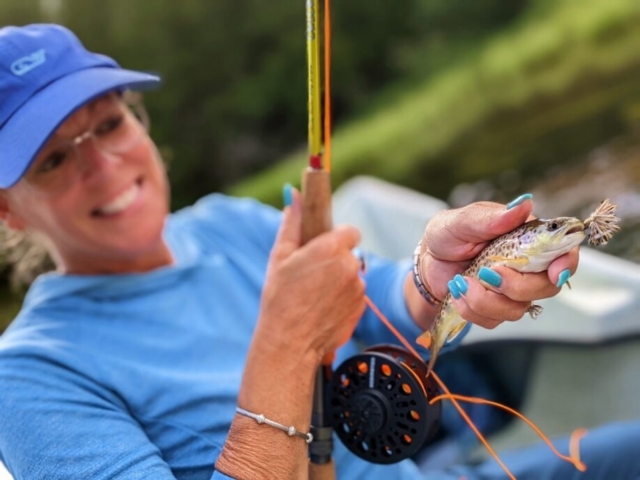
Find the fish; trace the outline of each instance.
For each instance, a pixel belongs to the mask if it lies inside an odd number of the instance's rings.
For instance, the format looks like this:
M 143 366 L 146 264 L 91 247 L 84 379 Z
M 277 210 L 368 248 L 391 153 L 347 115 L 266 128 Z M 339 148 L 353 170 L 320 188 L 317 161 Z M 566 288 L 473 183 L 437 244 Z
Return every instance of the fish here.
M 573 217 L 559 217 L 551 219 L 534 219 L 491 241 L 476 257 L 462 275 L 475 278 L 482 267 L 506 266 L 523 273 L 545 271 L 554 260 L 578 246 L 587 236 L 585 222 Z M 427 377 L 433 368 L 441 348 L 447 343 L 451 342 L 461 333 L 468 322 L 461 317 L 455 307 L 450 292 L 444 298 L 431 328 L 419 336 L 415 342 L 429 349 L 430 355 L 427 371 Z M 543 312 L 543 306 L 532 304 L 527 311 L 534 320 Z

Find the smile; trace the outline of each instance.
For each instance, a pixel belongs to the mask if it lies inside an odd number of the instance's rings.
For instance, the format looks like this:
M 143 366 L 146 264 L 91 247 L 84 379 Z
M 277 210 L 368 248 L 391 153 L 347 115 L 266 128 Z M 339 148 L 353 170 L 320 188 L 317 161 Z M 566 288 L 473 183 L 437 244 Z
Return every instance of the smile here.
M 110 216 L 115 215 L 124 211 L 132 205 L 138 196 L 141 189 L 141 183 L 137 182 L 108 203 L 94 210 L 93 214 L 97 216 Z

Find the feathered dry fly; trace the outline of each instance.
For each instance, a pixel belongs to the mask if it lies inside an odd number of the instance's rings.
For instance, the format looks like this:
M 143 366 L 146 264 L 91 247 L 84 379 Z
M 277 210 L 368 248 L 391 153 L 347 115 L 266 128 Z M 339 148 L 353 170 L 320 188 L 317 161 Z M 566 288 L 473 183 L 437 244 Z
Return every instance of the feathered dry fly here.
M 620 220 L 615 214 L 617 206 L 608 199 L 604 199 L 592 214 L 587 219 L 583 221 L 585 227 L 590 229 L 588 240 L 589 245 L 604 245 L 608 243 L 612 237 L 620 228 L 619 224 Z

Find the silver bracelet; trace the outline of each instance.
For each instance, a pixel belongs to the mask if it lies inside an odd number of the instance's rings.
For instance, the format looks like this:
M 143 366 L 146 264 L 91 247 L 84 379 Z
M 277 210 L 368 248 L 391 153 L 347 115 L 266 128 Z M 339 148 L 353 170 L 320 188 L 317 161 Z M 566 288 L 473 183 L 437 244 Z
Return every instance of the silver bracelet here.
M 436 298 L 428 291 L 423 282 L 421 277 L 420 268 L 420 256 L 422 239 L 418 244 L 414 252 L 413 257 L 413 272 L 414 282 L 417 289 L 424 299 L 432 306 L 436 308 L 439 308 L 442 302 Z
M 236 407 L 236 412 L 241 415 L 254 419 L 259 424 L 266 424 L 276 428 L 285 432 L 290 436 L 297 436 L 305 439 L 307 444 L 311 443 L 313 439 L 313 435 L 310 433 L 305 433 L 298 431 L 295 427 L 291 426 L 288 427 L 286 426 L 266 418 L 263 414 L 255 414 L 239 407 Z

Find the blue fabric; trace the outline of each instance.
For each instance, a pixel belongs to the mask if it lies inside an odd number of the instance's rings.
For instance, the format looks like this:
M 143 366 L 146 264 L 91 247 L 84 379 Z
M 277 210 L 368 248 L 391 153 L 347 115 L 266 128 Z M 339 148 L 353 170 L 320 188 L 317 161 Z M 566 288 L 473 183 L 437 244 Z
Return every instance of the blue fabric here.
M 144 274 L 93 276 L 48 274 L 40 277 L 29 291 L 20 315 L 0 339 L 0 458 L 16 479 L 180 479 L 184 480 L 229 479 L 213 469 L 232 421 L 245 358 L 258 313 L 259 298 L 267 260 L 280 220 L 280 213 L 256 202 L 213 195 L 170 217 L 164 232 L 177 264 Z M 337 439 L 334 454 L 338 478 L 375 480 L 456 479 L 505 478 L 503 473 L 494 463 L 422 474 L 412 460 L 386 466 L 368 464 L 349 453 Z M 402 297 L 403 282 L 410 266 L 370 257 L 366 281 L 369 295 L 408 339 L 420 334 L 409 315 Z M 592 473 L 635 468 L 630 461 L 620 461 L 631 447 L 640 444 L 638 424 L 591 433 L 585 440 L 584 459 L 595 458 Z M 571 478 L 572 473 L 543 448 L 507 458 L 520 479 Z M 357 345 L 395 341 L 370 311 L 365 314 L 357 329 L 355 339 L 337 353 L 338 362 L 359 350 Z M 615 475 L 578 478 L 636 478 Z
M 516 479 L 518 480 L 640 480 L 640 461 L 637 456 L 640 451 L 640 421 L 610 424 L 590 431 L 580 442 L 580 455 L 587 468 L 586 472 L 580 472 L 570 464 L 554 455 L 546 444 L 540 444 L 531 448 L 499 455 Z M 498 463 L 492 460 L 476 466 L 459 466 L 437 472 L 429 472 L 424 478 L 431 480 L 495 480 L 508 478 Z M 564 438 L 553 442 L 555 447 L 564 455 L 569 455 L 569 438 Z
M 260 293 L 268 258 L 281 217 L 279 212 L 256 202 L 213 195 L 170 217 L 164 233 L 177 263 L 145 274 L 90 276 L 47 274 L 39 277 L 28 292 L 22 311 L 0 340 L 0 456 L 17 479 L 105 478 L 212 479 L 213 467 L 225 441 L 234 411 L 244 363 L 258 313 Z M 370 257 L 366 281 L 369 296 L 409 339 L 421 333 L 410 318 L 402 294 L 404 280 L 410 267 Z M 336 460 L 344 478 L 413 478 L 417 470 L 411 462 L 387 467 L 373 467 L 356 458 L 336 441 Z M 338 352 L 337 362 L 357 351 L 357 344 L 395 341 L 373 314 L 367 312 L 359 325 L 355 340 Z

